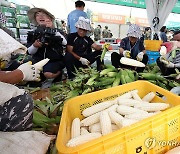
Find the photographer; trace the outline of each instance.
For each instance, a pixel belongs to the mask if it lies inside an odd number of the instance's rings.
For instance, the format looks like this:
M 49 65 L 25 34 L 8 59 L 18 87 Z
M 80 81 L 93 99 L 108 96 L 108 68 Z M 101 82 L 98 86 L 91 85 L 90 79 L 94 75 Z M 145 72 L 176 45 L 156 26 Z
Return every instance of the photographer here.
M 43 68 L 43 73 L 46 78 L 45 82 L 43 83 L 42 88 L 47 88 L 51 86 L 52 81 L 56 78 L 62 73 L 62 69 L 65 67 L 64 63 L 63 48 L 67 43 L 67 42 L 63 35 L 56 29 L 55 30 L 53 22 L 55 18 L 51 13 L 50 14 L 47 10 L 40 8 L 33 8 L 28 11 L 28 16 L 30 21 L 36 26 L 35 30 L 29 32 L 28 34 L 27 41 L 28 53 L 32 55 L 34 62 L 33 60 L 34 63 L 46 58 L 49 58 L 50 60 Z

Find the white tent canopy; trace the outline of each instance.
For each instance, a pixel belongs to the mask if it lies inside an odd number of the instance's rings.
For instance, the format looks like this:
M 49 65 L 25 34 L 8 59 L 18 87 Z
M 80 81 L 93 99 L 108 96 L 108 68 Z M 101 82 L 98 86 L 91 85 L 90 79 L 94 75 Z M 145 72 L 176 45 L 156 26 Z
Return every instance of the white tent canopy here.
M 153 32 L 157 34 L 166 21 L 166 20 L 168 16 L 172 10 L 177 1 L 178 0 L 146 0 L 146 7 L 148 19 L 150 26 Z

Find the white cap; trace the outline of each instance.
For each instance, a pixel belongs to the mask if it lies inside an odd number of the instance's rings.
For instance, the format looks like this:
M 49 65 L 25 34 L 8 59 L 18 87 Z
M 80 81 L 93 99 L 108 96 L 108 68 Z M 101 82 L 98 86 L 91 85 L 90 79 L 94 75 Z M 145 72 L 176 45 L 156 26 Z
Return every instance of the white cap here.
M 75 24 L 75 27 L 83 29 L 89 31 L 91 31 L 90 20 L 85 18 L 81 16 L 81 18 L 80 16 L 78 20 Z
M 141 37 L 141 31 L 139 26 L 135 24 L 131 24 L 128 30 L 127 35 L 128 36 L 139 38 Z

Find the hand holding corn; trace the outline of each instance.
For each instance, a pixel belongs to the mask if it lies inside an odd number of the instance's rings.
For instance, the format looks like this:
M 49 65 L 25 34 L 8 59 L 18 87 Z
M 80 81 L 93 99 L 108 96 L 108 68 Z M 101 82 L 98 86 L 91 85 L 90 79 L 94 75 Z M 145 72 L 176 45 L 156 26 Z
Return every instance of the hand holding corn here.
M 106 53 L 107 52 L 110 45 L 109 43 L 105 43 L 103 47 L 103 49 L 100 60 L 102 61 L 103 60 Z
M 123 56 L 127 58 L 130 58 L 131 56 L 131 54 L 130 56 L 131 52 L 127 50 L 123 51 Z
M 161 56 L 160 59 L 160 61 L 166 65 L 170 64 L 169 63 L 169 61 L 163 56 Z
M 40 81 L 40 69 L 36 66 L 30 64 L 32 63 L 28 62 L 26 63 L 25 63 L 19 66 L 17 69 L 21 70 L 21 71 L 23 74 L 23 81 Z
M 90 63 L 86 58 L 80 57 L 79 61 L 84 65 L 89 65 Z
M 108 51 L 108 49 L 110 45 L 109 43 L 105 43 L 103 47 L 104 49 L 105 47 Z

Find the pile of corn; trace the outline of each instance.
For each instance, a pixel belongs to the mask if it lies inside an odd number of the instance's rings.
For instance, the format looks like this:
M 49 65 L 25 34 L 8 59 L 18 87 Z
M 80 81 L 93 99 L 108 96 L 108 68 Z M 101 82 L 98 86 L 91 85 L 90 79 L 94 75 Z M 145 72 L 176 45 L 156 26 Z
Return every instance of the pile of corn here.
M 150 82 L 167 90 L 171 90 L 174 87 L 180 86 L 180 80 L 176 78 L 180 73 L 177 68 L 176 70 L 175 68 L 176 72 L 175 74 L 171 74 L 167 76 L 164 76 L 162 75 L 160 70 L 156 63 L 152 63 L 154 64 L 150 64 L 146 66 L 144 72 L 142 73 L 138 73 L 139 77 L 139 80 L 144 79 L 142 80 L 146 80 Z
M 33 122 L 34 122 L 34 129 L 38 130 L 42 130 L 50 134 L 56 134 L 58 130 L 58 127 L 64 103 L 64 101 L 70 98 L 77 96 L 95 91 L 112 87 L 142 79 L 147 80 L 164 88 L 169 90 L 172 88 L 180 85 L 175 79 L 176 74 L 170 74 L 171 80 L 162 76 L 158 67 L 154 65 L 148 65 L 145 69 L 143 73 L 138 73 L 135 71 L 127 69 L 117 69 L 111 65 L 105 65 L 105 69 L 99 72 L 94 68 L 81 68 L 75 72 L 75 76 L 74 80 L 67 80 L 66 82 L 62 82 L 54 84 L 50 89 L 50 98 L 46 98 L 46 99 L 42 101 L 38 100 L 35 100 L 35 106 Z
M 135 123 L 141 120 L 152 116 L 157 114 L 162 111 L 168 108 L 169 104 L 157 102 L 153 102 L 153 100 L 156 95 L 154 92 L 151 92 L 146 95 L 142 98 L 140 98 L 138 94 L 138 90 L 133 90 L 118 97 L 114 100 L 100 103 L 87 108 L 83 111 L 82 112 L 82 116 L 83 114 L 84 118 L 81 122 L 79 118 L 75 118 L 72 122 L 71 131 L 71 139 L 68 141 L 67 146 L 69 147 L 73 147 L 87 142 L 94 139 L 108 134 L 112 132 Z

